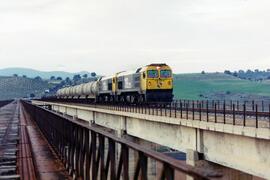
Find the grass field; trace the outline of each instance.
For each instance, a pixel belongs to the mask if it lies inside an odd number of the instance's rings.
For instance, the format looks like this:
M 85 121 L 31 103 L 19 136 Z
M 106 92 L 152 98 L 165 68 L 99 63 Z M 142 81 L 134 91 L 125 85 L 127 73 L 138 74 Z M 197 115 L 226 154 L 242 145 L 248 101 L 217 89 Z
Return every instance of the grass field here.
M 175 98 L 188 99 L 202 99 L 203 97 L 199 96 L 205 94 L 224 93 L 228 92 L 231 94 L 237 93 L 264 96 L 270 96 L 270 81 L 257 82 L 246 80 L 242 80 L 238 78 L 228 75 L 221 73 L 212 73 L 202 74 L 196 73 L 198 74 L 179 74 L 174 76 L 174 92 Z

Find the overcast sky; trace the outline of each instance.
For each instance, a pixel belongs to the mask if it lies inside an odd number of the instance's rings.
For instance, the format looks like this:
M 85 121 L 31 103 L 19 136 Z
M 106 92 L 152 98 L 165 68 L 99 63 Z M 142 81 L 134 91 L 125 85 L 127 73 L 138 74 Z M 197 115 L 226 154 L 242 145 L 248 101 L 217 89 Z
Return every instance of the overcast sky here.
M 99 74 L 110 74 L 118 71 L 132 69 L 153 62 L 165 62 L 173 67 L 174 71 L 178 73 L 209 71 L 222 71 L 226 69 L 234 70 L 239 69 L 258 68 L 263 69 L 270 68 L 270 0 L 265 0 L 1 0 L 0 5 L 0 68 L 9 67 L 27 67 L 41 70 L 90 71 L 95 71 Z

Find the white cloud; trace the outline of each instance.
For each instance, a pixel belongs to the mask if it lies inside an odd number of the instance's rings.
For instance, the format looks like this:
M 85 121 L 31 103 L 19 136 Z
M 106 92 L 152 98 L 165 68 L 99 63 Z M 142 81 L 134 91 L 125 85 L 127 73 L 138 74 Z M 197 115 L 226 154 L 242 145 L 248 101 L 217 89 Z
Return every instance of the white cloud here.
M 225 69 L 270 68 L 269 54 L 270 38 L 269 32 L 270 28 L 270 14 L 268 10 L 270 5 L 269 0 L 228 0 L 224 1 L 210 0 L 172 0 L 168 1 L 160 0 L 139 0 L 135 1 L 117 0 L 80 0 L 76 1 L 70 0 L 23 0 L 0 1 L 0 67 L 20 66 L 46 70 L 65 70 L 69 71 L 94 70 L 100 73 L 107 74 L 153 62 L 164 61 L 172 65 L 176 72 L 197 72 L 203 69 L 207 71 L 221 71 Z

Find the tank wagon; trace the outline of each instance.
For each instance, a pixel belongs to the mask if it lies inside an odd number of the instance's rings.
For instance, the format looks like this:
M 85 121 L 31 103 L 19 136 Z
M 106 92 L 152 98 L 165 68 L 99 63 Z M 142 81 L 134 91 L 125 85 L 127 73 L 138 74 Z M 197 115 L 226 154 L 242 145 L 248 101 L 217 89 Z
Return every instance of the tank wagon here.
M 141 103 L 170 103 L 173 99 L 173 76 L 171 68 L 165 64 L 152 64 L 139 68 L 133 71 L 126 71 L 117 73 L 111 76 L 103 77 L 100 78 L 96 81 L 83 84 L 75 86 L 63 88 L 57 91 L 56 95 L 57 99 L 88 99 L 95 102 L 118 102 Z

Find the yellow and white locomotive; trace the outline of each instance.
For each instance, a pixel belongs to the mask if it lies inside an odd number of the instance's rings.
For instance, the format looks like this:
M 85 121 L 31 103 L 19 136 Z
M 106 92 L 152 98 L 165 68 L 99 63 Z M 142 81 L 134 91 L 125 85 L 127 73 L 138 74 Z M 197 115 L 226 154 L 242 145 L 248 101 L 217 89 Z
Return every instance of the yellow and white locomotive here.
M 139 68 L 134 71 L 126 71 L 117 73 L 112 76 L 104 77 L 101 78 L 96 81 L 71 87 L 64 88 L 57 91 L 57 95 L 56 95 L 58 99 L 87 99 L 92 100 L 98 102 L 118 102 L 141 103 L 158 103 L 163 102 L 168 103 L 173 100 L 173 76 L 171 68 L 165 64 L 151 64 L 146 66 Z

